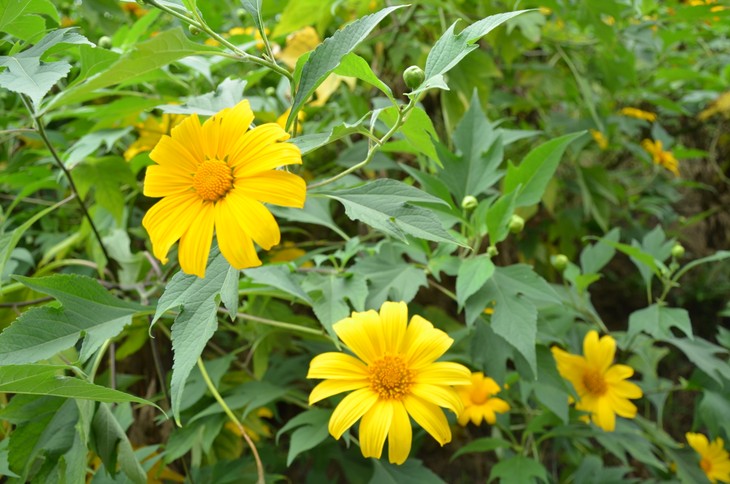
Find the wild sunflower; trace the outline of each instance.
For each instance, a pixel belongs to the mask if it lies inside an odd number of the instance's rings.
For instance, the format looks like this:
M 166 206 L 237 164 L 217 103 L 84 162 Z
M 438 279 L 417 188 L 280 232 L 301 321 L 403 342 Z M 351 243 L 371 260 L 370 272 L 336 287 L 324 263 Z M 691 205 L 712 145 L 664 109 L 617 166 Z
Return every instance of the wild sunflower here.
M 380 458 L 387 435 L 389 462 L 401 465 L 407 458 L 411 448 L 412 432 L 409 415 L 442 445 L 451 441 L 451 432 L 445 415 L 440 407 L 448 408 L 458 415 L 464 406 L 452 385 L 470 384 L 470 373 L 467 368 L 457 363 L 435 361 L 446 352 L 453 342 L 451 338 L 422 317 L 414 314 L 409 323 L 406 303 L 385 302 L 379 311 L 356 312 L 335 324 L 334 329 L 339 338 L 351 349 L 355 356 L 334 352 L 317 355 L 310 363 L 308 378 L 326 379 L 312 390 L 309 400 L 310 405 L 334 395 L 352 390 L 335 409 L 329 423 L 329 432 L 337 439 L 358 420 L 362 418 L 359 428 L 360 445 L 363 456 Z
M 700 466 L 709 480 L 713 483 L 720 481 L 725 482 L 730 482 L 730 454 L 725 450 L 723 439 L 718 437 L 711 444 L 705 435 L 698 433 L 686 433 L 686 438 L 691 447 L 700 455 Z
M 573 385 L 579 398 L 576 404 L 576 409 L 589 412 L 594 423 L 606 431 L 613 431 L 615 427 L 615 414 L 627 418 L 634 418 L 637 412 L 636 406 L 628 400 L 642 397 L 642 391 L 637 385 L 625 380 L 633 375 L 634 371 L 630 366 L 619 364 L 613 365 L 616 346 L 615 340 L 607 335 L 599 339 L 597 331 L 589 331 L 584 338 L 583 348 L 584 356 L 571 354 L 557 347 L 551 349 L 556 360 L 559 373 Z
M 179 239 L 179 261 L 184 272 L 203 278 L 214 231 L 222 254 L 234 268 L 240 269 L 261 265 L 252 242 L 267 250 L 280 242 L 280 231 L 275 219 L 263 203 L 302 208 L 307 190 L 303 179 L 293 174 L 274 169 L 282 165 L 301 164 L 301 153 L 295 145 L 281 142 L 290 136 L 275 122 L 248 129 L 254 117 L 247 100 L 232 108 L 226 108 L 208 119 L 202 126 L 196 114 L 189 116 L 171 131 L 171 136 L 163 136 L 150 154 L 150 158 L 158 164 L 147 167 L 143 193 L 150 197 L 164 197 L 146 213 L 142 223 L 150 235 L 154 255 L 165 263 L 171 246 Z
M 464 410 L 458 415 L 458 423 L 463 426 L 467 425 L 469 421 L 478 426 L 485 420 L 490 424 L 496 423 L 496 413 L 504 413 L 510 410 L 509 404 L 505 401 L 499 398 L 493 396 L 500 392 L 500 386 L 491 378 L 487 377 L 481 372 L 474 372 L 471 376 L 471 381 L 469 385 L 455 387 L 464 405 Z
M 654 163 L 662 166 L 679 178 L 680 174 L 678 168 L 679 163 L 671 151 L 667 151 L 663 150 L 663 143 L 659 140 L 654 141 L 649 139 L 646 139 L 641 142 L 641 146 L 651 155 Z

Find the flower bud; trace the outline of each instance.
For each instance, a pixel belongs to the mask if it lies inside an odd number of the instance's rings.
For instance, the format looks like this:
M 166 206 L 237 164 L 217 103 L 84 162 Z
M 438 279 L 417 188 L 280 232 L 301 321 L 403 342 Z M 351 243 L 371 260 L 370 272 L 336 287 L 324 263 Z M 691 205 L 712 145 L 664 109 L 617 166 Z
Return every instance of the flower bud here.
M 510 220 L 509 225 L 509 229 L 511 233 L 515 234 L 520 233 L 524 229 L 525 221 L 520 215 L 513 214 Z
M 240 8 L 236 10 L 236 16 L 240 22 L 245 24 L 248 20 L 248 14 L 245 9 Z
M 407 87 L 413 90 L 421 85 L 425 79 L 425 72 L 418 66 L 414 65 L 407 68 L 403 73 L 403 78 Z
M 495 256 L 499 253 L 496 247 L 497 246 L 492 245 L 488 247 L 487 252 L 486 251 L 487 256 L 491 258 Z
M 266 88 L 265 91 L 266 96 L 271 97 L 275 96 L 276 94 L 276 89 L 272 86 L 270 86 Z
M 102 36 L 98 41 L 98 46 L 101 48 L 106 49 L 110 49 L 112 46 L 112 41 L 110 37 L 106 36 Z
M 189 32 L 193 35 L 196 36 L 200 34 L 201 32 L 199 28 L 193 25 L 189 25 L 188 28 Z
M 462 209 L 467 210 L 471 210 L 475 209 L 478 205 L 478 201 L 474 196 L 468 195 L 463 198 L 461 205 Z
M 564 271 L 568 265 L 569 261 L 568 257 L 563 254 L 559 254 L 551 257 L 551 263 L 554 268 L 559 271 Z
M 685 249 L 681 244 L 677 243 L 673 247 L 671 251 L 671 254 L 674 258 L 679 259 L 683 257 L 685 253 Z

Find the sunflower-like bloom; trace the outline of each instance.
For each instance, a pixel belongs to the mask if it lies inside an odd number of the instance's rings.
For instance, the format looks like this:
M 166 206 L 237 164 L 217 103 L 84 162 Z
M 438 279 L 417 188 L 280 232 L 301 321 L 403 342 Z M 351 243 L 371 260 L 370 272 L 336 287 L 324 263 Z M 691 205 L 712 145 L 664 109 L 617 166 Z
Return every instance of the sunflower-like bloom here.
M 615 430 L 615 414 L 627 418 L 634 418 L 638 409 L 629 399 L 642 398 L 642 391 L 636 384 L 626 381 L 635 372 L 630 366 L 619 364 L 613 365 L 616 347 L 615 339 L 607 335 L 599 339 L 597 331 L 589 331 L 584 338 L 583 348 L 584 356 L 571 354 L 557 347 L 551 347 L 560 374 L 573 385 L 579 398 L 576 404 L 576 409 L 590 413 L 592 421 L 602 429 L 609 432 Z
M 723 439 L 718 437 L 711 444 L 705 435 L 698 433 L 686 433 L 686 438 L 689 444 L 700 456 L 700 465 L 709 480 L 713 483 L 720 481 L 723 482 L 730 482 L 730 457 L 728 451 L 725 450 Z
M 678 168 L 679 161 L 674 156 L 671 151 L 664 151 L 662 142 L 659 140 L 654 141 L 649 139 L 646 139 L 641 142 L 641 146 L 651 155 L 654 163 L 662 166 L 671 172 L 676 176 L 680 176 Z
M 196 114 L 188 117 L 171 131 L 171 136 L 163 136 L 149 156 L 158 164 L 147 167 L 143 193 L 150 197 L 164 197 L 146 213 L 142 223 L 150 235 L 154 255 L 165 264 L 170 247 L 179 239 L 179 261 L 184 272 L 203 278 L 214 232 L 222 254 L 234 268 L 240 269 L 261 265 L 253 241 L 266 250 L 280 242 L 280 232 L 276 220 L 262 202 L 291 207 L 303 208 L 306 190 L 304 179 L 285 171 L 275 170 L 278 166 L 302 163 L 300 150 L 292 143 L 280 143 L 290 136 L 276 123 L 264 124 L 249 130 L 254 117 L 247 100 L 231 108 L 226 108 L 208 119 L 202 126 Z
M 172 129 L 186 118 L 182 115 L 164 113 L 160 119 L 150 116 L 142 123 L 138 123 L 135 127 L 139 135 L 138 139 L 125 151 L 124 158 L 128 161 L 141 152 L 152 150 L 164 135 L 169 135 Z M 123 5 L 138 5 L 135 3 L 126 3 Z
M 379 311 L 355 312 L 332 327 L 340 339 L 351 349 L 355 356 L 336 352 L 320 354 L 311 361 L 307 378 L 325 379 L 312 390 L 309 400 L 310 405 L 334 395 L 352 390 L 335 409 L 329 422 L 329 432 L 337 439 L 358 420 L 362 418 L 359 428 L 360 445 L 363 456 L 380 458 L 387 436 L 389 461 L 401 465 L 407 458 L 411 448 L 412 432 L 409 415 L 442 445 L 451 441 L 451 431 L 442 407 L 448 408 L 458 415 L 464 409 L 461 400 L 452 386 L 470 384 L 470 371 L 462 365 L 451 362 L 435 362 L 454 343 L 451 338 L 422 317 L 414 314 L 409 323 L 406 303 L 385 302 Z
M 620 110 L 620 114 L 637 119 L 644 120 L 651 122 L 655 121 L 657 117 L 655 113 L 654 113 L 631 107 L 625 107 Z
M 469 421 L 478 426 L 485 420 L 490 424 L 496 423 L 496 413 L 504 413 L 510 410 L 509 404 L 505 401 L 499 398 L 493 396 L 500 392 L 500 386 L 491 378 L 487 377 L 481 372 L 474 372 L 471 376 L 471 383 L 468 385 L 456 387 L 457 392 L 461 398 L 464 405 L 464 409 L 458 417 L 458 423 L 463 426 L 467 425 Z

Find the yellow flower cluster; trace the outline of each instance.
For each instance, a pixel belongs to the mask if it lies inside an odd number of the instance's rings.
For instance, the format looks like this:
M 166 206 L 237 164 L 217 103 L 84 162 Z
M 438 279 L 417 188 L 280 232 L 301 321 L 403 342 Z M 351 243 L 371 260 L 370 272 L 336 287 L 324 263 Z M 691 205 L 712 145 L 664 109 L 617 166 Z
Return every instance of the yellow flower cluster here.
M 641 142 L 641 146 L 652 156 L 654 163 L 663 167 L 672 172 L 675 176 L 679 177 L 680 175 L 678 168 L 678 161 L 674 156 L 671 151 L 667 151 L 663 150 L 663 146 L 661 140 L 654 140 L 646 139 Z
M 594 140 L 598 145 L 601 150 L 607 149 L 609 144 L 608 140 L 604 134 L 600 131 L 591 128 L 590 133 Z
M 656 120 L 656 114 L 636 108 L 632 107 L 625 107 L 620 110 L 620 114 L 625 116 L 647 121 L 652 122 Z

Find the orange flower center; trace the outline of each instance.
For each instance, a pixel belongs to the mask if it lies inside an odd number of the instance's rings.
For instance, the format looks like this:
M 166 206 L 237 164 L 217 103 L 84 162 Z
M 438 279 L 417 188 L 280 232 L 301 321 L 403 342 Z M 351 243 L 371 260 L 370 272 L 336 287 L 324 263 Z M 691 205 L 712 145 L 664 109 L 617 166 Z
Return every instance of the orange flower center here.
M 607 390 L 607 385 L 605 380 L 601 372 L 597 370 L 593 369 L 589 369 L 584 372 L 582 379 L 583 383 L 587 389 L 591 394 L 599 396 L 605 394 Z
M 700 462 L 700 466 L 707 476 L 712 471 L 712 467 L 713 467 L 711 460 L 707 458 L 702 458 Z
M 409 392 L 413 379 L 413 374 L 407 367 L 401 356 L 393 355 L 395 356 L 386 356 L 372 363 L 369 367 L 371 389 L 383 399 L 401 399 Z
M 207 159 L 200 164 L 193 178 L 193 186 L 195 190 L 201 198 L 207 201 L 216 201 L 224 197 L 233 187 L 233 178 L 232 171 L 226 162 L 216 159 Z
M 475 385 L 470 394 L 470 398 L 471 402 L 475 405 L 481 405 L 487 402 L 490 396 L 489 391 L 485 388 L 481 386 L 477 386 Z

